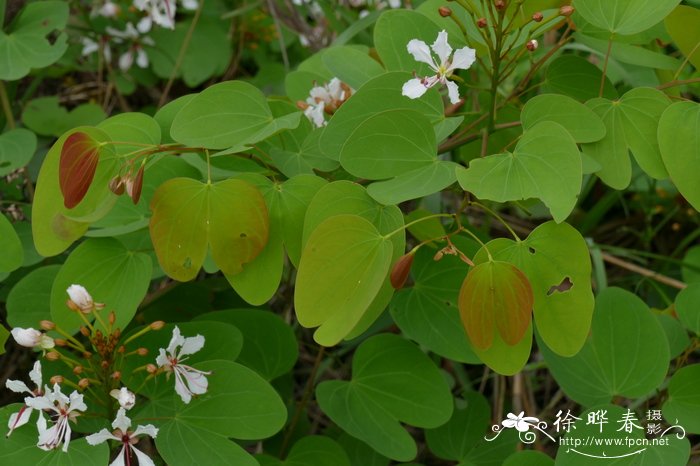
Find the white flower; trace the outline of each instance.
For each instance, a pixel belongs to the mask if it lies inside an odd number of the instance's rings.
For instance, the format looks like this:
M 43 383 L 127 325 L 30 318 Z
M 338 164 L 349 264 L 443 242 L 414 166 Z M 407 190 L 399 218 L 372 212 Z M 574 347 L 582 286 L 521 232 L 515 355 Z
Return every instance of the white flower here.
M 151 21 L 165 28 L 174 29 L 174 21 L 176 10 L 176 2 L 173 0 L 134 0 L 133 4 L 138 10 L 146 12 Z
M 142 30 L 143 19 L 136 28 L 132 23 L 127 23 L 124 32 L 110 27 L 106 28 L 107 33 L 111 35 L 116 43 L 121 43 L 127 40 L 131 42 L 127 51 L 121 55 L 118 61 L 119 68 L 125 72 L 129 70 L 134 62 L 141 68 L 147 68 L 149 64 L 148 56 L 142 46 L 145 45 L 151 46 L 156 45 L 150 37 L 141 36 L 141 32 L 146 32 L 147 30 Z M 147 28 L 150 29 L 150 23 Z
M 524 412 L 520 412 L 517 416 L 512 413 L 508 413 L 507 416 L 508 419 L 502 421 L 503 427 L 510 428 L 515 428 L 520 432 L 527 432 L 532 425 L 538 423 L 540 419 L 533 417 L 525 417 Z
M 111 50 L 107 41 L 100 38 L 98 42 L 88 37 L 82 37 L 81 42 L 83 46 L 81 53 L 82 56 L 87 56 L 97 52 L 101 47 L 105 62 L 111 62 Z
M 73 284 L 66 289 L 69 296 L 68 306 L 75 310 L 80 310 L 81 312 L 88 313 L 95 309 L 98 305 L 94 302 L 92 297 L 89 293 L 82 285 Z
M 206 393 L 208 385 L 208 379 L 204 376 L 212 373 L 206 372 L 195 369 L 190 366 L 181 364 L 189 358 L 183 356 L 194 354 L 202 348 L 205 342 L 204 337 L 200 335 L 186 338 L 182 337 L 177 326 L 173 330 L 173 334 L 167 349 L 160 349 L 156 362 L 159 367 L 163 367 L 168 373 L 175 372 L 175 390 L 180 396 L 185 404 L 189 403 L 193 394 L 201 394 Z
M 53 391 L 46 387 L 46 393 L 44 396 L 30 397 L 25 397 L 25 404 L 33 409 L 51 411 L 55 418 L 55 422 L 53 426 L 47 429 L 47 424 L 45 418 L 41 415 L 37 423 L 39 431 L 39 438 L 37 446 L 44 450 L 49 450 L 57 448 L 62 443 L 64 453 L 68 450 L 71 434 L 71 429 L 68 421 L 74 421 L 79 415 L 79 411 L 85 411 L 87 407 L 83 400 L 83 395 L 74 390 L 68 398 L 62 393 L 58 384 L 54 384 Z
M 19 327 L 15 327 L 11 331 L 12 336 L 19 345 L 31 348 L 39 346 L 42 349 L 49 349 L 54 347 L 55 345 L 53 338 L 35 329 L 31 328 L 24 329 Z
M 439 33 L 437 38 L 431 46 L 432 50 L 439 59 L 439 65 L 435 61 L 427 44 L 421 40 L 413 39 L 407 44 L 407 50 L 417 61 L 428 64 L 436 74 L 432 76 L 412 79 L 403 84 L 402 94 L 412 99 L 419 98 L 430 88 L 439 83 L 447 86 L 449 99 L 452 104 L 458 103 L 460 99 L 457 84 L 448 79 L 456 69 L 468 69 L 475 61 L 475 50 L 467 47 L 456 50 L 452 57 L 452 49 L 447 40 L 447 34 L 445 30 Z
M 310 91 L 309 96 L 306 100 L 304 114 L 315 126 L 320 127 L 326 124 L 324 113 L 333 114 L 339 106 L 351 96 L 354 90 L 342 82 L 337 78 L 333 78 L 329 83 L 322 86 L 314 86 Z
M 139 466 L 155 466 L 155 463 L 144 453 L 133 446 L 138 441 L 137 437 L 143 435 L 147 435 L 155 439 L 159 430 L 151 424 L 144 426 L 139 425 L 134 431 L 130 431 L 131 421 L 126 415 L 124 409 L 120 408 L 112 424 L 112 428 L 117 430 L 113 433 L 105 429 L 86 437 L 86 441 L 91 445 L 97 445 L 109 440 L 115 440 L 122 443 L 122 449 L 110 466 L 122 466 L 132 464 L 130 459 L 132 451 L 136 455 Z
M 16 393 L 26 392 L 33 398 L 42 394 L 41 388 L 42 382 L 41 366 L 40 361 L 36 361 L 32 369 L 29 373 L 30 378 L 37 388 L 34 390 L 30 390 L 24 382 L 17 380 L 6 380 L 6 387 L 10 390 Z M 12 434 L 13 430 L 27 423 L 31 415 L 33 408 L 26 405 L 17 413 L 13 413 L 10 417 L 8 422 L 9 432 L 5 435 L 8 437 Z
M 118 401 L 121 408 L 128 410 L 134 406 L 135 402 L 135 397 L 134 393 L 130 392 L 125 386 L 120 389 L 114 389 L 110 391 L 110 395 Z
M 100 7 L 93 8 L 90 17 L 100 16 L 108 18 L 116 18 L 120 11 L 120 6 L 110 0 L 106 0 Z

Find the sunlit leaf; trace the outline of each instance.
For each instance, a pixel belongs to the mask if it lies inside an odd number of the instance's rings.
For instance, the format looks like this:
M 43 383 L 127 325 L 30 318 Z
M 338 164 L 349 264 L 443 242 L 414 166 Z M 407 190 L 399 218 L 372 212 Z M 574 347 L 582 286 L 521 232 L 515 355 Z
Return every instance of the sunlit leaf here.
M 641 32 L 657 24 L 679 4 L 681 0 L 617 0 L 613 2 L 606 0 L 574 0 L 573 5 L 577 11 L 589 22 L 614 34 L 629 35 Z

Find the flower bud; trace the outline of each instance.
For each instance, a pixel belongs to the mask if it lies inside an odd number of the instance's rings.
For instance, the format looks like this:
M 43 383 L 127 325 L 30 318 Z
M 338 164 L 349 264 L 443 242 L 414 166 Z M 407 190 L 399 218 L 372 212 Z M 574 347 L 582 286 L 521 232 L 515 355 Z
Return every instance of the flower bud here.
M 44 330 L 48 330 L 46 331 L 53 330 L 55 327 L 55 323 L 51 322 L 53 321 L 46 320 L 42 320 L 41 322 L 40 320 L 40 327 Z
M 402 256 L 393 266 L 390 276 L 390 281 L 393 288 L 398 290 L 403 287 L 408 277 L 413 261 L 415 254 L 409 252 L 409 253 Z
M 92 357 L 92 353 L 87 351 L 84 351 L 82 354 L 83 358 L 88 359 L 90 359 Z
M 90 336 L 90 332 L 88 328 L 83 326 L 81 326 L 79 330 L 82 335 L 88 337 Z
M 118 175 L 111 179 L 108 186 L 109 186 L 110 191 L 117 195 L 121 195 L 124 193 L 125 189 L 124 183 L 122 177 Z
M 146 356 L 148 353 L 148 349 L 146 348 L 141 347 L 136 350 L 138 355 L 142 356 Z
M 67 302 L 68 307 L 74 310 L 78 310 L 84 313 L 89 313 L 94 309 L 95 305 L 92 297 L 84 286 L 73 284 L 66 289 L 70 299 Z
M 526 46 L 527 50 L 531 52 L 536 50 L 538 47 L 538 42 L 536 39 L 532 39 L 526 43 Z
M 126 346 L 122 345 L 117 348 L 117 352 L 121 354 L 125 353 L 125 347 Z
M 102 361 L 100 364 L 100 365 L 103 369 L 107 369 L 109 366 L 110 365 L 108 361 Z
M 495 0 L 494 3 L 495 8 L 500 11 L 506 8 L 506 4 L 505 0 Z
M 49 351 L 45 356 L 47 360 L 52 361 L 56 361 L 60 359 L 60 355 L 58 352 L 54 351 Z
M 114 389 L 110 391 L 110 396 L 116 399 L 121 407 L 127 410 L 132 408 L 134 405 L 136 400 L 135 398 L 135 394 L 129 391 L 125 386 L 120 389 Z
M 51 385 L 56 384 L 60 384 L 64 382 L 64 377 L 60 375 L 55 375 L 51 377 L 49 382 L 50 382 Z
M 543 19 L 543 15 L 541 12 L 537 12 L 532 15 L 532 19 L 533 21 L 538 23 L 542 21 Z
M 487 25 L 488 24 L 486 18 L 482 17 L 478 19 L 476 23 L 477 27 L 481 28 L 485 28 Z
M 54 342 L 56 346 L 60 346 L 62 347 L 67 345 L 67 344 L 66 340 L 56 338 L 58 339 L 54 339 Z
M 449 17 L 452 15 L 452 11 L 450 8 L 443 6 L 442 6 L 438 8 L 438 13 L 439 11 L 440 16 L 445 17 Z
M 112 373 L 111 376 L 112 379 L 117 380 L 121 379 L 122 375 L 123 374 L 119 371 L 116 371 Z
M 153 330 L 159 330 L 163 328 L 165 324 L 165 322 L 163 321 L 155 321 L 150 324 L 150 328 Z
M 72 371 L 76 375 L 78 375 L 82 373 L 84 369 L 83 366 L 77 365 L 79 366 L 75 366 Z
M 157 367 L 153 364 L 150 364 L 146 365 L 146 370 L 149 374 L 153 374 L 157 371 Z
M 572 15 L 575 10 L 573 6 L 569 5 L 565 5 L 561 7 L 560 6 L 559 13 L 562 17 L 563 16 L 567 17 Z
M 90 384 L 88 379 L 87 378 L 83 378 L 79 380 L 78 385 L 79 388 L 84 389 L 88 387 L 89 385 Z
M 116 316 L 114 312 L 115 311 L 110 311 L 108 318 L 109 324 L 113 326 L 116 321 Z

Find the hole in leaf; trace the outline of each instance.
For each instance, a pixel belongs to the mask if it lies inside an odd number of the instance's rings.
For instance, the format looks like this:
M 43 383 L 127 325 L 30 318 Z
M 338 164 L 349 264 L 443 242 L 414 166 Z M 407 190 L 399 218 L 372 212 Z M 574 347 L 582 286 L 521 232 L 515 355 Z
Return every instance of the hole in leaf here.
M 556 292 L 562 293 L 570 290 L 573 286 L 573 284 L 568 276 L 562 280 L 560 284 L 551 286 L 546 295 L 549 296 Z
M 536 252 L 534 248 L 530 247 L 528 247 L 528 251 L 532 254 L 536 254 L 534 253 Z

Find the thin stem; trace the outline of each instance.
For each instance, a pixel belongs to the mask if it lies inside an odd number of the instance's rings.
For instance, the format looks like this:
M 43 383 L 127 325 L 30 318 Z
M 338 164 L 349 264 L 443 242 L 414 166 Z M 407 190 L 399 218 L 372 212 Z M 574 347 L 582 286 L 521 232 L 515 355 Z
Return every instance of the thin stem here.
M 676 80 L 689 61 L 690 59 L 698 49 L 700 46 L 700 42 L 698 42 L 688 54 L 683 62 L 676 72 L 674 73 L 673 80 Z
M 687 284 L 683 282 L 667 276 L 660 274 L 651 270 L 623 260 L 608 253 L 601 252 L 601 255 L 604 261 L 613 264 L 630 271 L 672 287 L 678 289 L 683 289 L 687 287 Z
M 659 90 L 661 90 L 673 87 L 678 86 L 689 84 L 700 83 L 700 78 L 690 78 L 692 79 L 681 80 L 677 80 L 662 84 L 656 87 Z
M 456 217 L 455 214 L 439 213 L 437 214 L 429 215 L 412 221 L 383 236 L 384 239 L 388 239 L 398 233 L 407 229 L 415 224 L 416 224 L 429 219 L 443 217 L 449 217 L 453 218 Z
M 488 207 L 476 201 L 473 201 L 468 204 L 476 206 L 482 209 L 495 218 L 504 225 L 506 229 L 507 229 L 517 242 L 521 242 L 520 238 L 505 220 L 497 213 Z
M 280 450 L 279 458 L 284 458 L 284 456 L 294 433 L 294 431 L 308 402 L 312 395 L 316 377 L 325 352 L 325 347 L 321 345 L 317 354 L 302 397 L 298 404 L 294 415 L 286 431 Z
M 7 124 L 10 129 L 14 129 L 16 126 L 15 122 L 4 81 L 0 81 L 0 98 L 2 106 L 3 112 L 5 116 Z
M 611 35 L 608 42 L 608 46 L 607 51 L 605 57 L 602 73 L 599 90 L 599 97 L 602 97 L 604 89 L 605 83 L 608 64 L 613 42 L 613 35 Z
M 210 154 L 208 149 L 205 149 L 206 158 L 207 162 L 207 184 L 211 184 L 211 167 Z
M 460 227 L 460 231 L 463 231 L 473 238 L 476 242 L 480 244 L 480 245 L 486 252 L 490 262 L 493 262 L 494 260 L 488 248 L 484 242 L 475 234 L 469 230 L 463 227 Z
M 177 74 L 181 66 L 190 43 L 195 29 L 197 25 L 202 12 L 205 1 L 204 0 L 200 0 L 192 21 L 181 46 L 173 69 L 159 100 L 158 104 L 158 108 L 162 107 L 166 101 Z

